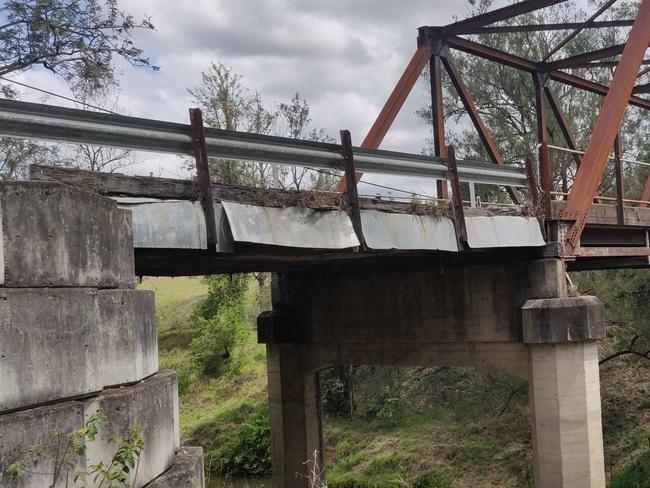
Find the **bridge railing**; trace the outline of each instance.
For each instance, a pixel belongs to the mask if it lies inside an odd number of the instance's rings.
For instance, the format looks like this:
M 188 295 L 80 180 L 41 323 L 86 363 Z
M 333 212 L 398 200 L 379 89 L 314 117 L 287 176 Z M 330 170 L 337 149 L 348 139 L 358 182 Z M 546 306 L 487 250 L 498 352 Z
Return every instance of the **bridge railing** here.
M 176 154 L 194 155 L 194 144 L 191 125 L 141 118 L 10 100 L 0 100 L 0 136 L 36 139 L 79 144 L 111 146 L 147 151 Z M 204 128 L 207 157 L 212 157 L 300 166 L 318 169 L 344 171 L 344 158 L 341 145 L 209 128 Z M 448 179 L 447 161 L 443 158 L 398 152 L 353 147 L 355 169 L 362 172 L 425 177 L 436 179 Z M 459 181 L 513 187 L 528 187 L 527 176 L 521 168 L 467 160 L 457 160 Z

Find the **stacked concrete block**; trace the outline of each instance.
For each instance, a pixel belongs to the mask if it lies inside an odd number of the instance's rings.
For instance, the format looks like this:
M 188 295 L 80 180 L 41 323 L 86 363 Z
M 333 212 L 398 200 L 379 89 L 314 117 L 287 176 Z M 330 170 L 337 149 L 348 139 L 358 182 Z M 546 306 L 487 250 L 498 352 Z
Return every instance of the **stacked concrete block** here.
M 202 476 L 189 477 L 188 463 L 202 468 L 201 452 L 195 450 L 179 451 L 178 393 L 175 373 L 159 370 L 153 292 L 135 290 L 131 215 L 110 199 L 72 187 L 51 183 L 11 182 L 0 185 L 0 486 L 48 487 L 52 485 L 57 455 L 70 434 L 81 429 L 96 411 L 101 410 L 109 420 L 94 441 L 86 441 L 84 456 L 70 454 L 69 461 L 74 465 L 67 480 L 62 474 L 55 486 L 95 486 L 92 477 L 73 479 L 75 472 L 86 471 L 101 462 L 108 464 L 117 448 L 111 438 L 128 435 L 137 425 L 142 429 L 144 449 L 140 457 L 134 486 L 141 487 L 160 479 L 191 479 L 191 486 L 203 486 Z M 17 480 L 8 473 L 8 467 L 28 460 L 27 471 Z M 37 470 L 28 463 L 35 457 L 41 458 Z M 33 455 L 40 450 L 53 456 Z

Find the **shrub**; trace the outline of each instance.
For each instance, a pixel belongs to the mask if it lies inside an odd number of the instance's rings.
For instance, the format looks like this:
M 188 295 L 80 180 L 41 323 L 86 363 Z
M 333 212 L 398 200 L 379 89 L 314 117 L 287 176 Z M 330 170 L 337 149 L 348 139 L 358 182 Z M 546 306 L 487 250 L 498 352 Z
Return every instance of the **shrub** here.
M 208 319 L 202 317 L 198 315 L 194 317 L 195 324 L 200 331 L 190 344 L 190 354 L 195 364 L 203 375 L 218 376 L 224 373 L 226 369 L 232 362 L 233 348 L 246 337 L 247 329 L 247 324 L 241 307 L 235 306 L 222 306 L 218 314 Z
M 247 421 L 240 426 L 230 435 L 228 439 L 215 453 L 211 455 L 208 464 L 216 467 L 223 474 L 255 476 L 262 476 L 270 473 L 271 465 L 270 430 L 269 426 L 268 407 L 262 406 L 255 411 Z

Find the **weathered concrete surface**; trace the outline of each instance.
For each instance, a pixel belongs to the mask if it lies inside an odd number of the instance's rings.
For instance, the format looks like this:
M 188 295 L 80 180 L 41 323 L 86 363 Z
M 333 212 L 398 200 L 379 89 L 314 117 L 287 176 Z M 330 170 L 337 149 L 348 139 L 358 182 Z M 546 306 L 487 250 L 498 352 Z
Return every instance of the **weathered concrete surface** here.
M 306 373 L 300 359 L 300 345 L 286 344 L 279 345 L 269 344 L 267 348 L 267 365 L 269 408 L 271 427 L 271 445 L 273 476 L 273 486 L 287 488 L 306 488 L 310 485 L 307 478 L 308 470 L 307 461 L 317 458 L 320 466 L 323 466 L 322 459 L 323 449 L 322 416 L 318 375 L 314 373 Z
M 528 300 L 522 308 L 523 337 L 524 343 L 543 343 L 547 344 L 573 342 L 582 342 L 603 339 L 606 334 L 603 312 L 603 304 L 598 298 L 591 296 L 580 296 L 580 297 Z
M 54 461 L 50 459 L 42 459 L 38 462 L 38 466 L 34 466 L 32 462 L 35 458 L 25 451 L 34 446 L 39 446 L 51 453 L 55 453 L 59 442 L 64 447 L 68 434 L 81 428 L 84 424 L 84 405 L 79 402 L 65 402 L 55 405 L 42 407 L 0 416 L 0 485 L 4 488 L 11 488 L 25 486 L 32 488 L 49 488 L 52 484 L 54 477 Z M 27 470 L 19 480 L 10 478 L 5 472 L 10 465 L 25 460 Z M 71 479 L 76 471 L 86 469 L 85 459 L 81 457 L 73 457 L 71 461 L 75 466 L 70 477 Z M 58 479 L 57 488 L 66 486 L 64 473 Z M 69 486 L 82 486 L 71 483 Z
M 295 313 L 295 330 L 282 334 L 286 340 L 307 343 L 383 343 L 388 344 L 403 343 L 522 342 L 521 308 L 527 300 L 535 298 L 553 298 L 567 296 L 563 263 L 559 260 L 548 259 L 525 264 L 494 266 L 460 266 L 442 270 L 410 271 L 375 273 L 313 275 L 293 274 L 281 275 L 274 282 L 275 309 L 288 309 Z
M 530 345 L 531 357 L 531 370 L 530 393 L 533 420 L 532 427 L 535 488 L 605 488 L 605 480 L 597 343 L 590 342 L 553 345 L 539 344 Z
M 109 463 L 117 447 L 108 441 L 110 437 L 123 436 L 137 426 L 143 428 L 144 449 L 140 457 L 139 466 L 134 486 L 141 487 L 158 477 L 171 466 L 174 454 L 179 449 L 179 417 L 176 375 L 172 371 L 164 370 L 137 384 L 125 387 L 106 390 L 97 397 L 85 402 L 86 418 L 100 409 L 109 418 L 108 426 L 94 442 L 87 445 L 87 465 L 94 465 L 100 462 Z
M 131 215 L 129 211 L 121 209 L 110 199 L 72 187 L 53 183 L 31 182 L 6 182 L 0 184 L 0 211 L 1 217 L 4 278 L 0 285 L 13 287 L 56 286 L 81 286 L 107 288 L 134 286 L 134 266 Z
M 100 390 L 108 386 L 138 381 L 158 371 L 157 343 L 154 298 L 153 292 L 130 290 L 98 290 L 90 288 L 0 288 L 0 412 L 82 395 Z
M 204 482 L 203 448 L 199 447 L 181 447 L 176 453 L 174 457 L 172 466 L 167 471 L 150 483 L 146 485 L 146 488 L 204 488 Z

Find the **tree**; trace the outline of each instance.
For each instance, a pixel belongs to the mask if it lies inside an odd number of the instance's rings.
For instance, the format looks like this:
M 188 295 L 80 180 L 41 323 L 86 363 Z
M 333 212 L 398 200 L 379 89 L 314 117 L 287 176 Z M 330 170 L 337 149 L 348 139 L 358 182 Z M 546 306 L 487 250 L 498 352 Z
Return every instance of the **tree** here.
M 243 77 L 222 63 L 212 63 L 206 72 L 202 72 L 202 84 L 187 91 L 194 97 L 194 102 L 202 109 L 206 125 L 220 129 L 241 131 L 262 134 L 279 135 L 296 139 L 303 139 L 332 142 L 323 129 L 310 128 L 310 106 L 297 92 L 289 103 L 280 103 L 274 111 L 266 109 L 258 92 L 252 91 L 242 84 Z M 321 189 L 330 189 L 334 184 L 337 178 L 306 169 L 293 166 L 272 165 L 264 162 L 243 162 L 218 158 L 210 158 L 210 168 L 213 179 L 221 183 L 263 187 L 275 186 L 300 189 L 307 175 L 312 186 Z
M 62 77 L 73 87 L 85 85 L 98 90 L 114 82 L 113 56 L 118 56 L 135 66 L 151 66 L 150 61 L 133 43 L 132 34 L 135 30 L 155 28 L 149 18 L 138 20 L 120 10 L 116 0 L 6 0 L 0 9 L 0 18 L 4 19 L 4 24 L 0 26 L 0 76 L 26 70 L 38 65 Z
M 310 108 L 306 100 L 300 98 L 297 91 L 289 103 L 279 103 L 278 108 L 278 118 L 286 124 L 283 134 L 290 138 L 324 142 L 335 142 L 332 138 L 328 136 L 324 129 L 308 128 L 311 122 L 310 113 Z M 292 166 L 282 168 L 283 177 L 281 186 L 291 186 L 299 191 L 307 175 L 312 187 L 319 190 L 333 190 L 340 176 L 301 167 Z
M 135 30 L 155 28 L 148 18 L 137 20 L 119 9 L 116 0 L 7 0 L 0 7 L 0 16 L 4 23 L 0 27 L 0 76 L 22 72 L 37 67 L 45 68 L 66 80 L 74 96 L 82 101 L 82 108 L 88 109 L 89 101 L 106 100 L 116 88 L 117 82 L 114 76 L 113 57 L 120 57 L 132 65 L 157 69 L 133 42 L 132 35 Z M 0 138 L 0 179 L 23 178 L 30 163 L 72 166 L 98 171 L 114 170 L 130 163 L 129 152 L 106 147 L 77 146 L 71 149 L 50 144 L 41 144 L 10 138 Z M 19 94 L 7 85 L 1 85 L 2 95 L 6 98 L 19 98 Z

